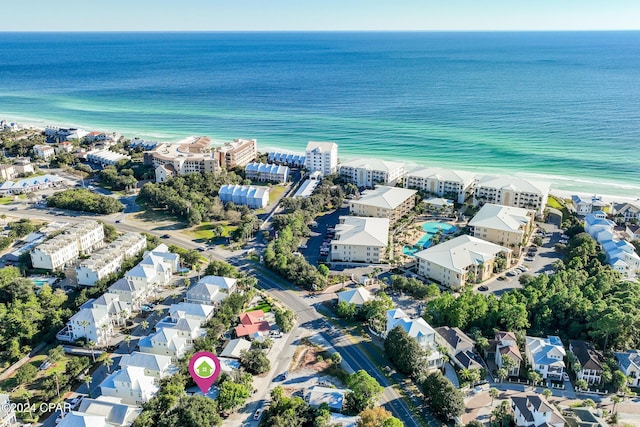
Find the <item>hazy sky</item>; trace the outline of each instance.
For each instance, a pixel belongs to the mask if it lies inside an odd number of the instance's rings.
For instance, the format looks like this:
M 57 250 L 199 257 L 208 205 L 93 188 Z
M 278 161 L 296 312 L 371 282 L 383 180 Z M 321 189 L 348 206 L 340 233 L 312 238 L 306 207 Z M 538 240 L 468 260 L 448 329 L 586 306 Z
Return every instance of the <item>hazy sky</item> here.
M 4 5 L 0 31 L 220 31 L 289 30 L 601 30 L 640 29 L 640 0 L 349 0 L 100 0 L 12 0 L 10 6 Z

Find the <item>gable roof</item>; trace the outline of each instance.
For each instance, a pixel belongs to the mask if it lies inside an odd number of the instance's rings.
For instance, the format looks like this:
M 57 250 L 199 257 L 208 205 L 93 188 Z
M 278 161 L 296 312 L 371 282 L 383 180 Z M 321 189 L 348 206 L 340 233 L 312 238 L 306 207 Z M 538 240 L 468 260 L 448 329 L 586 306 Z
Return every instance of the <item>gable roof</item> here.
M 249 350 L 252 344 L 247 340 L 241 338 L 237 338 L 229 341 L 225 346 L 223 350 L 220 354 L 220 357 L 239 359 L 241 358 L 241 352 L 245 350 Z
M 105 416 L 82 413 L 76 411 L 72 411 L 66 415 L 63 419 L 57 426 L 62 427 L 113 427 L 107 424 Z
M 359 288 L 346 290 L 338 293 L 338 301 L 345 301 L 350 304 L 354 304 L 360 306 L 369 300 L 373 299 L 373 297 L 369 290 L 364 287 L 357 287 Z
M 91 415 L 104 416 L 107 422 L 120 426 L 131 424 L 136 417 L 141 413 L 142 408 L 119 403 L 119 399 L 108 400 L 102 396 L 96 399 L 86 398 L 82 400 L 78 411 L 84 413 Z
M 520 208 L 487 203 L 483 206 L 468 224 L 471 227 L 483 227 L 503 231 L 524 233 L 521 227 L 532 221 L 532 217 L 527 209 Z
M 457 327 L 451 328 L 447 326 L 443 326 L 435 329 L 436 332 L 454 349 L 454 353 L 461 351 L 468 348 L 473 348 L 475 342 L 458 328 Z
M 404 163 L 390 161 L 374 158 L 357 158 L 359 159 L 354 159 L 341 163 L 340 167 L 358 168 L 361 169 L 371 170 L 388 172 L 404 168 Z
M 352 216 L 347 216 L 345 217 L 340 217 L 340 223 L 335 226 L 335 239 L 331 241 L 332 246 L 333 244 L 349 245 L 386 247 L 388 242 L 389 222 L 387 218 L 358 217 Z
M 581 340 L 570 340 L 569 343 L 570 349 L 580 363 L 582 369 L 587 369 L 599 371 L 603 371 L 604 356 L 595 349 L 592 343 Z
M 614 355 L 618 361 L 619 364 L 623 370 L 628 372 L 630 368 L 640 372 L 640 350 L 628 350 L 624 352 L 618 352 L 614 353 Z
M 171 365 L 172 361 L 170 356 L 139 352 L 136 351 L 130 354 L 123 355 L 119 364 L 121 367 L 132 366 L 140 367 L 148 370 L 161 372 Z
M 472 265 L 477 265 L 492 260 L 499 252 L 512 252 L 508 248 L 501 246 L 467 235 L 462 235 L 443 243 L 438 244 L 427 249 L 416 253 L 415 257 L 441 266 L 445 268 L 462 274 L 466 268 Z
M 215 276 L 211 275 L 209 276 L 205 276 L 201 278 L 198 282 L 196 286 L 201 284 L 217 286 L 219 288 L 228 291 L 236 286 L 237 279 L 221 276 Z
M 535 194 L 547 194 L 550 189 L 550 184 L 546 182 L 540 182 L 504 176 L 484 176 L 476 183 L 476 188 L 484 187 L 498 189 L 509 189 L 513 191 Z
M 561 423 L 564 424 L 564 418 L 560 415 L 555 407 L 549 403 L 544 397 L 534 393 L 522 393 L 510 397 L 514 405 L 527 422 L 535 422 L 534 413 L 542 413 L 546 412 L 550 413 L 549 424 L 557 424 Z
M 526 344 L 533 358 L 534 363 L 537 365 L 547 365 L 551 366 L 555 365 L 564 367 L 565 365 L 562 359 L 566 354 L 563 344 L 559 337 L 555 336 L 548 336 L 548 338 L 532 337 L 526 336 Z M 560 359 L 551 358 L 547 355 L 552 352 L 560 353 L 561 357 Z
M 265 314 L 262 310 L 259 309 L 251 311 L 242 313 L 239 316 L 240 323 L 246 325 L 256 324 L 262 322 L 264 318 Z
M 474 173 L 465 171 L 460 171 L 433 167 L 427 168 L 420 167 L 406 174 L 410 177 L 413 177 L 429 179 L 448 182 L 454 182 L 462 184 L 470 183 L 474 179 L 475 175 Z

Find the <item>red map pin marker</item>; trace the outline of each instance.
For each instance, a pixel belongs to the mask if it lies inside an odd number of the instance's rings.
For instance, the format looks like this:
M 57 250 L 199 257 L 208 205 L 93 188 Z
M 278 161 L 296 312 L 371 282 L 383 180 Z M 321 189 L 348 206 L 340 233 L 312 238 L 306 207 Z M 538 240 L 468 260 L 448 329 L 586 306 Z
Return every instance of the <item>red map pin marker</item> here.
M 221 371 L 221 367 L 219 359 L 212 352 L 201 351 L 194 354 L 190 360 L 188 369 L 190 374 L 198 387 L 199 387 L 203 394 L 206 394 L 211 386 L 218 377 Z

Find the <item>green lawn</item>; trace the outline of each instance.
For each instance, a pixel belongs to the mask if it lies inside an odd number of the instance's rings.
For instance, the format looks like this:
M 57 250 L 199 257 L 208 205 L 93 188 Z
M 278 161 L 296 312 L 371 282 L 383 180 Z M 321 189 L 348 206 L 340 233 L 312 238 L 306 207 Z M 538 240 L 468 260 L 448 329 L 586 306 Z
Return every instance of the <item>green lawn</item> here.
M 12 203 L 14 201 L 14 197 L 12 196 L 7 196 L 3 197 L 0 197 L 0 204 L 4 205 Z
M 233 231 L 237 230 L 237 226 L 230 225 L 226 222 L 204 222 L 186 231 L 191 235 L 197 239 L 208 240 L 214 238 L 213 229 L 218 225 L 222 225 L 223 228 L 222 237 L 229 237 Z
M 266 301 L 262 300 L 259 304 L 246 310 L 247 311 L 261 310 L 265 313 L 271 312 L 272 308 Z
M 286 188 L 285 186 L 279 185 L 277 186 L 273 186 L 270 188 L 269 197 L 269 204 L 271 205 L 285 192 Z
M 563 209 L 563 205 L 553 196 L 549 196 L 548 199 L 547 203 L 548 207 L 556 209 L 561 210 Z

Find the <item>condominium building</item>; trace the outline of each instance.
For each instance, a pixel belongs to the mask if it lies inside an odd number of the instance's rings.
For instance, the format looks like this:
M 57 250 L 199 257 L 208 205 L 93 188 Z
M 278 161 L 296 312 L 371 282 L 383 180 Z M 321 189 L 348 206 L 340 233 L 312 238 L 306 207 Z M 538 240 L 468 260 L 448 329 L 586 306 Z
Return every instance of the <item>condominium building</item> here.
M 478 283 L 486 280 L 492 276 L 495 261 L 498 256 L 505 258 L 507 265 L 510 261 L 512 251 L 508 248 L 485 241 L 472 236 L 463 235 L 431 247 L 415 254 L 418 263 L 420 275 L 434 280 L 453 289 L 457 289 L 468 283 Z
M 489 203 L 535 210 L 541 216 L 546 205 L 550 188 L 550 184 L 545 182 L 535 182 L 517 178 L 505 177 L 485 176 L 478 181 L 475 186 L 474 197 L 474 205 Z
M 494 243 L 511 248 L 515 256 L 519 256 L 521 250 L 526 244 L 533 231 L 535 215 L 535 211 L 526 209 L 492 204 L 489 203 L 484 205 L 468 224 L 470 230 L 470 234 L 478 238 Z
M 452 170 L 437 168 L 418 168 L 407 173 L 404 182 L 404 187 L 421 190 L 437 196 L 452 199 L 461 204 L 465 201 L 467 195 L 471 194 L 475 184 L 475 174 L 470 172 Z
M 340 223 L 335 226 L 335 239 L 331 241 L 331 261 L 338 261 L 353 262 L 378 263 L 383 262 L 388 243 L 389 221 L 387 218 L 376 218 L 354 217 L 348 216 L 339 218 Z
M 289 175 L 289 167 L 282 165 L 272 164 L 256 163 L 252 162 L 245 166 L 245 175 L 247 179 L 264 182 L 286 183 Z
M 146 248 L 147 243 L 146 237 L 139 233 L 129 232 L 119 237 L 108 246 L 95 253 L 88 259 L 82 261 L 76 268 L 76 276 L 79 285 L 92 286 L 98 281 L 120 270 L 123 261 L 136 255 Z
M 86 255 L 103 246 L 104 240 L 104 230 L 103 225 L 93 220 L 87 220 L 69 228 L 62 233 L 50 239 L 35 247 L 31 253 L 31 259 L 34 268 L 49 270 L 60 270 L 70 263 L 74 261 L 81 255 Z
M 114 165 L 119 162 L 125 160 L 129 160 L 132 158 L 130 156 L 112 151 L 104 149 L 102 150 L 94 150 L 87 152 L 86 157 L 87 161 L 93 163 L 99 164 L 104 166 L 109 165 Z
M 287 152 L 276 151 L 274 152 L 268 152 L 268 162 L 271 163 L 283 165 L 291 167 L 300 168 L 305 166 L 305 154 L 301 153 Z
M 350 200 L 349 205 L 351 214 L 359 216 L 382 218 L 387 218 L 392 226 L 401 218 L 409 213 L 415 207 L 415 195 L 418 191 L 403 188 L 384 186 L 378 186 L 374 189 L 364 191 L 361 198 L 357 200 Z
M 216 148 L 214 154 L 218 161 L 220 166 L 229 169 L 239 166 L 241 167 L 247 165 L 255 159 L 257 155 L 257 140 L 253 139 L 234 139 L 233 141 Z
M 324 176 L 333 174 L 337 172 L 338 158 L 338 145 L 333 142 L 309 142 L 306 148 L 305 157 L 305 167 L 309 173 L 319 172 Z
M 244 205 L 254 209 L 260 209 L 266 207 L 269 202 L 269 188 L 267 187 L 246 186 L 240 185 L 224 185 L 220 187 L 219 194 L 220 200 L 225 203 L 232 202 L 237 205 Z
M 354 184 L 359 187 L 372 188 L 377 185 L 389 185 L 393 186 L 404 177 L 405 173 L 404 164 L 402 163 L 377 159 L 363 159 L 361 158 L 348 161 L 340 164 L 339 169 L 339 175 L 345 180 Z
M 27 174 L 35 172 L 33 166 L 31 163 L 29 158 L 18 158 L 11 164 L 0 164 L 0 180 L 11 180 L 15 178 L 20 175 Z

